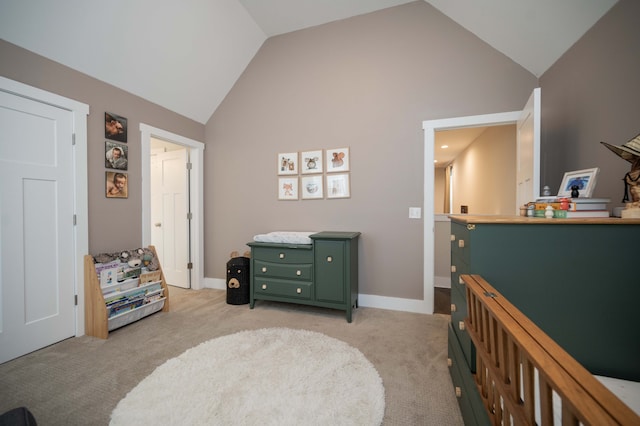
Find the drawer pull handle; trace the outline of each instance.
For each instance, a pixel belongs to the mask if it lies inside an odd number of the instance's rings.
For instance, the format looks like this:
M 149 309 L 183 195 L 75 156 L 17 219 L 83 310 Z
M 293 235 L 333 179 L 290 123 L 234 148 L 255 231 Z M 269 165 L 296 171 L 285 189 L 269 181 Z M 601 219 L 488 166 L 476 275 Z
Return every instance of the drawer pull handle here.
M 327 256 L 327 262 L 332 262 L 333 258 L 332 260 L 332 256 Z
M 456 272 L 456 265 L 451 265 L 451 272 L 454 273 Z
M 447 364 L 450 368 L 453 364 L 453 362 L 451 358 L 447 358 Z
M 267 272 L 267 267 L 262 266 L 264 267 L 262 267 L 262 272 L 265 273 Z
M 461 331 L 464 331 L 465 329 L 465 325 L 464 321 L 460 321 L 458 326 Z
M 280 253 L 279 256 L 280 259 L 284 259 L 285 258 L 285 254 L 284 253 Z
M 459 248 L 463 248 L 465 247 L 465 243 L 464 240 L 459 240 L 458 242 L 458 246 Z
M 460 398 L 462 396 L 462 392 L 461 388 L 456 386 L 455 389 L 455 393 L 456 397 Z
M 451 310 L 451 312 L 456 312 L 457 308 L 455 304 L 451 304 L 450 308 Z
M 297 270 L 296 273 L 297 276 L 300 276 L 302 274 L 300 270 Z
M 267 289 L 267 285 L 265 284 L 263 284 L 262 287 L 263 290 L 266 290 Z
M 297 294 L 301 294 L 302 292 L 301 288 L 297 288 L 296 291 Z
M 450 237 L 451 241 L 455 241 L 456 237 L 455 238 L 455 234 L 451 234 Z

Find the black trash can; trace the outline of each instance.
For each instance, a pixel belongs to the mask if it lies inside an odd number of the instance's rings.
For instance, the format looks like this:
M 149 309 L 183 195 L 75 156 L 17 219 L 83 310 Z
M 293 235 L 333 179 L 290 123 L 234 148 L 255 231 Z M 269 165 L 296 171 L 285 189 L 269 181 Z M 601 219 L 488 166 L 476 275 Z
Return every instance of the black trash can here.
M 249 303 L 250 283 L 250 277 L 249 273 L 250 265 L 250 259 L 247 257 L 237 257 L 230 259 L 227 263 L 227 304 L 240 305 Z

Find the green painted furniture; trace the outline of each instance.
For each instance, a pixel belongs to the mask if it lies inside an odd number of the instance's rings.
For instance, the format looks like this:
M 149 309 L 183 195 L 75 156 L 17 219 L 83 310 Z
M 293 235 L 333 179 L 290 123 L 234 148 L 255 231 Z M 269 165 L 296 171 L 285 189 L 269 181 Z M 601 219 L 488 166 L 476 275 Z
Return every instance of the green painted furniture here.
M 467 375 L 475 372 L 475 351 L 463 323 L 467 310 L 464 283 L 458 278 L 462 274 L 479 274 L 593 374 L 640 381 L 640 328 L 636 327 L 638 323 L 637 307 L 640 300 L 640 276 L 637 268 L 639 255 L 640 220 L 607 218 L 599 219 L 552 219 L 511 216 L 485 216 L 451 215 L 452 305 L 450 343 L 464 359 L 464 368 Z M 465 400 L 465 405 L 472 406 L 471 402 Z
M 353 307 L 357 307 L 358 289 L 358 244 L 359 232 L 320 232 L 310 236 L 313 244 L 289 244 L 254 242 L 247 243 L 251 248 L 250 297 L 250 309 L 254 308 L 256 300 L 266 300 L 295 303 L 344 310 L 349 324 L 352 320 Z

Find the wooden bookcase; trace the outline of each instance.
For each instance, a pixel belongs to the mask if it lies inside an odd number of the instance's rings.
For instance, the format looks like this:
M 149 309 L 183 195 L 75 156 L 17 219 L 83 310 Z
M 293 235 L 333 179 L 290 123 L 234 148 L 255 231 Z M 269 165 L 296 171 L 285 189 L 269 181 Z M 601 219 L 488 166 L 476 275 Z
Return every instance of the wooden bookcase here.
M 105 297 L 98 278 L 96 270 L 93 256 L 89 255 L 85 255 L 84 261 L 85 277 L 84 281 L 85 289 L 85 334 L 99 338 L 106 339 L 110 331 L 131 323 L 159 311 L 165 312 L 169 311 L 169 293 L 161 265 L 160 264 L 158 270 L 160 273 L 160 285 L 163 290 L 162 297 L 158 300 L 151 302 L 109 318 L 105 301 Z M 127 290 L 117 292 L 114 294 L 123 293 L 124 294 L 144 286 L 140 285 Z M 148 246 L 156 258 L 158 257 L 154 246 Z

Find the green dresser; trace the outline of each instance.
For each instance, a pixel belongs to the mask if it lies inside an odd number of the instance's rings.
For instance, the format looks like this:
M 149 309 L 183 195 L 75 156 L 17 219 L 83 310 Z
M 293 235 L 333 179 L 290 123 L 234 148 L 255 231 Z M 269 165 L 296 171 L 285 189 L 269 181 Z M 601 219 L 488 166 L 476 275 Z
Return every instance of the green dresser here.
M 289 244 L 250 242 L 251 256 L 250 305 L 254 309 L 256 300 L 267 300 L 297 303 L 342 310 L 346 312 L 347 321 L 351 323 L 353 307 L 357 307 L 358 289 L 358 244 L 359 232 L 320 232 L 310 236 L 313 244 Z
M 462 274 L 479 274 L 534 322 L 588 370 L 595 374 L 636 381 L 640 381 L 640 328 L 635 326 L 638 322 L 638 304 L 640 300 L 640 276 L 637 269 L 639 253 L 637 244 L 640 240 L 640 221 L 629 219 L 553 219 L 498 216 L 483 216 L 453 215 L 451 219 L 451 287 L 452 308 L 449 350 L 451 359 L 459 361 L 452 371 L 452 379 L 464 385 L 465 381 L 453 376 L 466 377 L 475 371 L 475 350 L 464 328 L 464 319 L 467 315 L 465 285 L 458 277 Z M 470 397 L 459 405 L 475 413 L 476 399 Z M 484 423 L 476 420 L 468 423 Z

